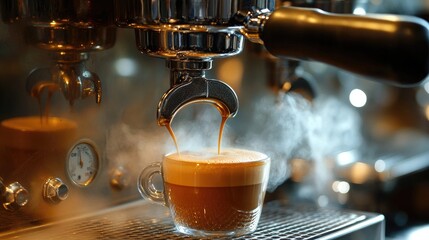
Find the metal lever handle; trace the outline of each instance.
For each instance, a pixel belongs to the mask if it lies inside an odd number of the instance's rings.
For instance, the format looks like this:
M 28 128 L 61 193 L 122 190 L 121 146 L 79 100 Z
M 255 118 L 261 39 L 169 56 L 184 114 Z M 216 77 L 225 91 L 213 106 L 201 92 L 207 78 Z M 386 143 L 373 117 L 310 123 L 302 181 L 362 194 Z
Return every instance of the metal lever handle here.
M 226 109 L 229 113 L 228 117 L 234 117 L 238 110 L 238 99 L 236 94 L 232 88 L 222 81 L 207 79 L 203 77 L 195 77 L 174 86 L 164 94 L 159 103 L 157 113 L 158 124 L 162 126 L 172 119 L 177 112 L 183 107 L 191 103 L 198 102 L 208 102 L 214 104 L 219 109 Z
M 322 62 L 359 74 L 364 75 L 399 86 L 410 86 L 418 84 L 426 78 L 429 72 L 429 24 L 421 19 L 413 17 L 381 15 L 371 17 L 363 16 L 331 14 L 320 10 L 288 7 L 284 7 L 274 11 L 264 23 L 260 31 L 260 36 L 269 52 L 277 56 L 314 60 Z

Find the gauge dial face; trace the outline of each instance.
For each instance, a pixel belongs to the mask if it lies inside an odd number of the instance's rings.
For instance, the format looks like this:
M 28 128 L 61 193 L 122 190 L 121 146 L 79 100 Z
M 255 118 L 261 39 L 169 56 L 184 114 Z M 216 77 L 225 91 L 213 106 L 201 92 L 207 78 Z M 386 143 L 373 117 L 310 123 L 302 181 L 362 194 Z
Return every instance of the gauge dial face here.
M 88 141 L 80 141 L 71 148 L 68 155 L 67 160 L 67 172 L 70 179 L 76 184 L 80 186 L 88 186 L 94 179 L 98 172 L 100 166 L 98 153 L 94 145 Z

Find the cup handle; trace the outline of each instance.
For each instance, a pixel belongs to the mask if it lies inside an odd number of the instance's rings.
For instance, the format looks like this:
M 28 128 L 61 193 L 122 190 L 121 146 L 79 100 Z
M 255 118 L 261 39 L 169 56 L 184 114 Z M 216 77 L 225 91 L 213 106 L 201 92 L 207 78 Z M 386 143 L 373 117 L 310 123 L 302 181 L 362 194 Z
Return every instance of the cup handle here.
M 166 202 L 164 197 L 164 193 L 163 189 L 158 189 L 156 185 L 155 183 L 154 185 L 154 177 L 159 175 L 162 179 L 161 167 L 161 163 L 152 163 L 152 164 L 143 169 L 139 177 L 137 185 L 138 185 L 138 189 L 142 197 L 161 204 L 166 205 Z

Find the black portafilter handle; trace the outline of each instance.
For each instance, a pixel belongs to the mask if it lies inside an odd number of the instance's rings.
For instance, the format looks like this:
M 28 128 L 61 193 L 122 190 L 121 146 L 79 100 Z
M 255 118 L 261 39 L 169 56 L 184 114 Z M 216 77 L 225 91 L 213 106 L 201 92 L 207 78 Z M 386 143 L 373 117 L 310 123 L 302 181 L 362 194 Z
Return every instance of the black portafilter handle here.
M 275 56 L 320 61 L 338 67 L 351 72 L 370 77 L 376 80 L 399 86 L 414 86 L 425 80 L 429 72 L 429 24 L 421 19 L 409 16 L 384 15 L 362 16 L 347 14 L 333 14 L 315 9 L 285 7 L 277 9 L 271 13 L 260 31 L 260 37 L 268 51 Z

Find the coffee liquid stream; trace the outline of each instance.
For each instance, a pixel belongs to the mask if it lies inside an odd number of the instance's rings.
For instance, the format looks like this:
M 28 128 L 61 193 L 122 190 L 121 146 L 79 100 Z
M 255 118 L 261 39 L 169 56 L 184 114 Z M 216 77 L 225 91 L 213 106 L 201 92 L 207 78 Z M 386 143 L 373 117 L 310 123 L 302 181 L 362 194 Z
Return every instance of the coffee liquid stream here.
M 219 111 L 221 115 L 222 119 L 221 121 L 218 139 L 218 154 L 222 153 L 221 152 L 221 145 L 223 133 L 224 128 L 227 120 L 228 120 L 230 113 L 229 109 L 221 103 L 219 101 L 211 100 L 210 103 L 213 103 Z M 176 149 L 177 152 L 180 156 L 180 153 L 177 139 L 171 126 L 172 119 L 168 119 L 164 121 L 164 122 L 167 129 L 174 142 Z
M 49 119 L 51 104 L 52 97 L 55 91 L 59 90 L 59 86 L 57 84 L 53 83 L 43 83 L 36 86 L 36 87 L 32 89 L 31 95 L 37 99 L 39 105 L 40 115 L 40 121 L 41 125 L 48 124 L 49 124 L 48 119 Z M 43 107 L 42 99 L 43 91 L 45 89 L 47 89 L 47 96 L 46 101 L 44 106 Z

